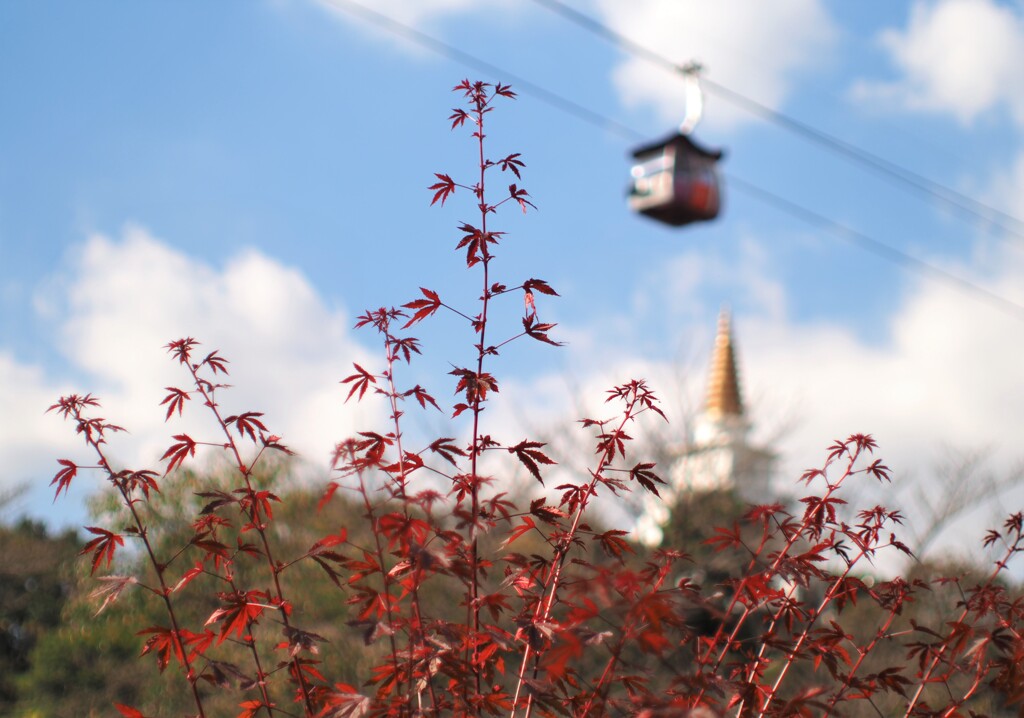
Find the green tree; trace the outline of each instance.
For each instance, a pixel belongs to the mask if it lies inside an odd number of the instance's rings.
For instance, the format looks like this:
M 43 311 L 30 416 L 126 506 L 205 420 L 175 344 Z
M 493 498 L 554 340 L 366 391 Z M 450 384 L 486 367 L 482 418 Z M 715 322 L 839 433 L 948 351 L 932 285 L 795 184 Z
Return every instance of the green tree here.
M 16 680 L 31 669 L 30 655 L 40 639 L 60 623 L 61 613 L 71 586 L 70 564 L 82 545 L 74 532 L 69 531 L 56 536 L 49 535 L 43 524 L 29 519 L 23 519 L 10 526 L 0 526 L 0 713 L 11 714 L 17 698 Z
M 148 714 L 172 715 L 188 713 L 192 701 L 173 681 L 164 680 L 156 661 L 138 658 L 147 638 L 139 630 L 167 621 L 158 604 L 134 583 L 105 605 L 115 581 L 98 585 L 83 557 L 72 572 L 64 565 L 70 597 L 61 618 L 60 606 L 51 615 L 50 630 L 43 634 L 26 662 L 27 670 L 19 680 L 21 701 L 18 715 L 58 718 L 109 715 L 113 702 L 134 705 Z M 370 645 L 365 627 L 352 620 L 354 612 L 320 566 L 308 561 L 294 567 L 284 576 L 295 598 L 295 612 L 313 621 L 301 627 L 326 639 L 320 646 L 321 670 L 339 680 L 355 682 L 380 660 L 381 644 Z M 254 478 L 260 488 L 278 493 L 281 498 L 272 535 L 284 558 L 302 555 L 318 540 L 345 527 L 353 543 L 368 545 L 371 538 L 361 507 L 338 493 L 320 508 L 321 492 L 295 476 L 292 463 L 266 464 Z M 162 502 L 140 506 L 152 528 L 150 538 L 160 555 L 171 555 L 184 548 L 183 559 L 198 555 L 201 550 L 190 543 L 194 536 L 193 522 L 210 500 L 206 495 L 229 487 L 229 471 L 177 471 L 166 478 L 161 485 Z M 214 714 L 228 714 L 254 690 L 251 673 L 242 646 L 228 646 L 215 674 L 234 690 L 210 692 L 208 699 Z M 227 589 L 209 575 L 195 577 L 196 586 L 207 583 L 183 609 L 182 622 L 197 632 L 217 606 L 216 593 Z M 127 522 L 126 510 L 111 489 L 95 497 L 91 509 L 95 522 L 118 526 Z M 112 567 L 112 574 L 152 585 L 152 569 L 141 554 L 122 552 Z M 234 527 L 217 537 L 227 547 L 249 540 Z M 424 599 L 437 609 L 451 609 L 449 598 L 432 591 Z M 246 563 L 239 562 L 239 581 L 245 580 Z M 77 539 L 68 558 L 78 552 Z M 192 567 L 186 559 L 182 561 L 182 570 Z

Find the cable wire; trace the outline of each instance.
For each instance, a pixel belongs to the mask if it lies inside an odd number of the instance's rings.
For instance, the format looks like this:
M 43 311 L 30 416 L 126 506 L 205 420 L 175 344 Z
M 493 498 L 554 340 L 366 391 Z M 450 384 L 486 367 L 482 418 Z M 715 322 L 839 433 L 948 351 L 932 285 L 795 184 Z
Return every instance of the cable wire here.
M 895 248 L 794 202 L 784 198 L 730 173 L 726 177 L 730 185 L 806 223 L 823 229 L 882 259 L 932 280 L 945 283 L 1016 319 L 1024 321 L 1024 306 L 969 280 L 949 272 L 926 261 Z M 645 139 L 645 135 L 626 125 L 583 106 L 475 56 L 458 49 L 418 30 L 351 0 L 319 0 L 325 4 L 340 9 L 469 67 L 496 75 L 515 84 L 517 89 L 581 120 L 634 142 Z M 539 2 L 549 2 L 552 0 L 535 0 Z
M 878 240 L 729 173 L 725 175 L 730 185 L 809 224 L 822 228 L 866 251 L 890 262 L 938 281 L 949 283 L 964 291 L 972 293 L 979 299 L 1024 322 L 1024 306 L 988 289 Z
M 637 140 L 641 139 L 643 135 L 613 119 L 606 117 L 503 69 L 377 11 L 351 0 L 318 0 L 323 4 L 347 12 L 398 36 L 402 37 L 468 67 L 500 77 L 521 90 L 564 112 L 605 130 Z
M 894 183 L 920 194 L 938 200 L 962 214 L 986 221 L 1019 239 L 1024 239 L 1024 221 L 1010 214 L 933 180 L 923 175 L 758 102 L 702 75 L 701 82 L 710 90 L 730 103 L 861 165 Z M 593 18 L 570 7 L 560 0 L 532 0 L 540 5 L 629 53 L 674 72 L 682 72 L 684 68 L 669 58 L 621 34 Z

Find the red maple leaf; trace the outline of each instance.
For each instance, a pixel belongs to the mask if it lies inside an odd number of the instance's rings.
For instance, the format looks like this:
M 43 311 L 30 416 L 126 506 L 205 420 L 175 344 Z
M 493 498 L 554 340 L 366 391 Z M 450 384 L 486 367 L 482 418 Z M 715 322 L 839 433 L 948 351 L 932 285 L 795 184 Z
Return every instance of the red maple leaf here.
M 443 305 L 437 293 L 423 287 L 419 288 L 424 298 L 412 301 L 403 305 L 403 308 L 416 310 L 414 314 L 403 327 L 403 330 L 434 314 Z
M 250 623 L 255 622 L 267 606 L 267 594 L 262 591 L 249 591 L 218 594 L 224 604 L 214 611 L 206 621 L 205 625 L 216 623 L 221 624 L 218 640 L 218 645 L 233 634 L 237 634 L 240 639 L 247 634 Z
M 191 399 L 189 393 L 180 389 L 173 387 L 165 387 L 166 390 L 170 392 L 161 403 L 161 405 L 167 404 L 168 406 L 165 417 L 165 421 L 169 420 L 176 410 L 180 417 L 183 410 L 184 402 Z
M 169 473 L 182 463 L 187 457 L 195 455 L 196 442 L 186 434 L 173 435 L 173 437 L 178 442 L 167 449 L 160 460 L 170 459 L 169 463 L 165 471 L 165 475 Z
M 57 489 L 55 494 L 54 501 L 59 497 L 62 491 L 66 492 L 69 489 L 71 482 L 77 474 L 77 465 L 72 461 L 65 459 L 59 459 L 57 462 L 63 466 L 55 475 L 53 479 L 50 483 L 51 486 L 57 483 Z
M 91 573 L 95 573 L 105 558 L 107 567 L 109 567 L 118 546 L 124 546 L 124 539 L 119 535 L 105 529 L 97 527 L 86 527 L 87 531 L 97 536 L 86 544 L 78 555 L 83 555 L 92 551 L 93 555 Z
M 428 189 L 436 191 L 431 202 L 431 206 L 440 200 L 442 207 L 448 197 L 453 193 L 457 185 L 451 177 L 446 174 L 436 173 L 435 174 L 439 181 L 433 185 L 431 185 Z M 453 127 L 456 125 L 453 122 Z

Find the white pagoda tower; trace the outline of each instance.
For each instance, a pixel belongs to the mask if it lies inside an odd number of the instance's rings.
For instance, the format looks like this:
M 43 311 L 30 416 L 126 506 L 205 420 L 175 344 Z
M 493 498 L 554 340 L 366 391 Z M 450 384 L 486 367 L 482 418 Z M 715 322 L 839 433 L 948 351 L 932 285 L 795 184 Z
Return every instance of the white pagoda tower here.
M 710 370 L 704 411 L 695 420 L 693 434 L 673 458 L 666 480 L 668 485 L 660 488 L 661 498 L 646 495 L 644 511 L 638 520 L 636 531 L 638 538 L 649 546 L 660 543 L 664 526 L 678 497 L 687 492 L 733 491 L 744 501 L 753 504 L 769 503 L 777 499 L 770 485 L 776 455 L 766 448 L 754 445 L 749 440 L 751 425 L 746 416 L 743 404 L 729 314 L 724 309 L 720 314 Z

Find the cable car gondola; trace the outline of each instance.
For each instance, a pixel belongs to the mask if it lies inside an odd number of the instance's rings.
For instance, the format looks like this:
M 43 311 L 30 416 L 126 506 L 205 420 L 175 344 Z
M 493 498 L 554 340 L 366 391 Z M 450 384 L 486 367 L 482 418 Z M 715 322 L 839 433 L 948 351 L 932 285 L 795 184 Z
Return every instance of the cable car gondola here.
M 682 226 L 693 222 L 708 221 L 717 217 L 721 207 L 721 188 L 716 165 L 723 155 L 723 151 L 706 149 L 692 140 L 690 135 L 702 116 L 703 100 L 699 84 L 700 65 L 692 62 L 681 69 L 686 81 L 686 116 L 678 131 L 665 139 L 636 148 L 632 153 L 635 161 L 631 171 L 632 181 L 629 193 L 629 206 L 635 211 L 672 226 Z
M 686 135 L 680 132 L 660 141 L 636 148 L 632 154 L 636 161 L 631 171 L 632 182 L 629 194 L 629 208 L 672 226 L 681 226 L 694 222 L 712 220 L 718 216 L 721 205 L 721 194 L 716 164 L 723 155 L 722 150 L 711 150 L 701 147 Z

